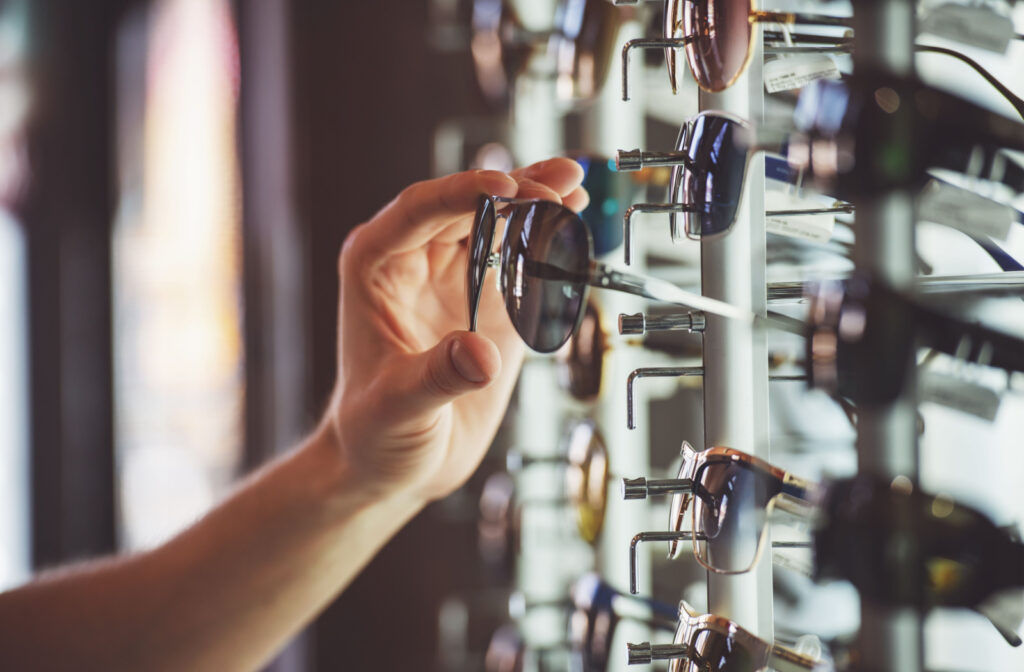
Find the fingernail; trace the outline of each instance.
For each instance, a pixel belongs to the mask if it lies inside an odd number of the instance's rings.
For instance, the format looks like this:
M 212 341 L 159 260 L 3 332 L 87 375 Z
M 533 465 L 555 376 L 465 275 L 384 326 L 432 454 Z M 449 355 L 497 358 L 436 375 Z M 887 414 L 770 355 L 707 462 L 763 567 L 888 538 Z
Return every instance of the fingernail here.
M 453 340 L 450 349 L 450 358 L 455 368 L 463 378 L 472 383 L 480 383 L 485 381 L 486 377 L 470 353 L 458 340 Z

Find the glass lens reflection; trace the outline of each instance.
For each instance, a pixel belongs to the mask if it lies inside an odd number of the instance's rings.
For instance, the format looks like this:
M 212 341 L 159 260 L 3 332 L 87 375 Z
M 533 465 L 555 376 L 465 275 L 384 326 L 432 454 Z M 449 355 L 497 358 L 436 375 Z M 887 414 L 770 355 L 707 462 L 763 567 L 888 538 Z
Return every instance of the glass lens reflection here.
M 775 492 L 769 491 L 770 477 L 741 462 L 729 461 L 707 462 L 701 467 L 695 479 L 693 521 L 694 529 L 702 532 L 706 539 L 694 543 L 696 557 L 703 565 L 725 572 L 742 572 L 751 568 L 757 557 L 758 544 L 766 523 L 766 506 Z
M 581 314 L 586 288 L 585 282 L 591 254 L 591 240 L 586 226 L 578 216 L 560 205 L 548 202 L 537 202 L 515 207 L 509 220 L 507 240 L 502 252 L 503 286 L 508 314 L 524 342 L 536 351 L 544 353 L 554 352 L 568 340 Z
M 753 27 L 749 20 L 751 5 L 750 0 L 688 0 L 684 5 L 684 36 L 692 38 L 685 50 L 690 67 L 699 86 L 706 90 L 715 92 L 724 90 L 735 81 L 743 70 L 750 56 Z
M 687 236 L 702 237 L 725 233 L 735 221 L 743 190 L 748 146 L 745 129 L 736 121 L 717 115 L 700 115 L 695 118 L 685 146 L 678 149 L 687 152 L 691 164 L 681 172 L 681 203 L 695 207 L 693 212 L 685 214 Z

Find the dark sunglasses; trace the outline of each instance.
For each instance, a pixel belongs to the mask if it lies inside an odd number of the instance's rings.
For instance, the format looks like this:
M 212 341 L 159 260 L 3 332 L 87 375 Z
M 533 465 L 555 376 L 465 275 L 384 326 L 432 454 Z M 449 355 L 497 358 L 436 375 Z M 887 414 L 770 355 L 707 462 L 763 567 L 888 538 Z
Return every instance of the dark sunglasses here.
M 664 0 L 663 33 L 661 39 L 638 39 L 627 42 L 622 51 L 622 100 L 628 100 L 628 66 L 629 52 L 635 48 L 664 48 L 673 93 L 677 88 L 677 68 L 674 49 L 683 48 L 692 74 L 699 87 L 710 92 L 719 92 L 729 87 L 741 76 L 748 66 L 753 54 L 755 23 L 795 24 L 821 26 L 851 27 L 853 21 L 848 17 L 842 17 L 786 12 L 757 11 L 752 0 Z M 813 43 L 818 41 L 817 36 L 807 36 Z M 802 36 L 792 36 L 794 42 L 800 42 Z M 619 4 L 633 4 L 633 2 L 619 0 Z
M 680 601 L 678 613 L 678 621 L 673 643 L 665 645 L 653 645 L 648 642 L 627 645 L 628 664 L 648 664 L 660 660 L 670 660 L 668 672 L 763 672 L 769 670 L 823 670 L 828 668 L 822 662 L 799 653 L 779 643 L 768 643 L 728 619 L 710 614 L 701 614 L 685 601 Z
M 626 263 L 631 259 L 632 219 L 637 212 L 661 212 L 669 214 L 673 240 L 682 239 L 678 231 L 676 215 L 683 214 L 685 236 L 696 241 L 726 235 L 735 223 L 740 205 L 748 166 L 756 152 L 778 150 L 777 145 L 758 145 L 749 122 L 728 113 L 706 110 L 683 123 L 673 152 L 618 151 L 616 159 L 617 169 L 628 171 L 656 165 L 672 167 L 667 204 L 636 204 L 627 209 L 623 221 Z M 852 213 L 854 208 L 850 204 L 840 203 L 831 207 L 805 210 L 767 211 L 766 216 L 783 216 Z
M 671 495 L 668 530 L 661 532 L 645 532 L 634 536 L 630 548 L 630 591 L 637 591 L 637 547 L 640 542 L 668 542 L 669 559 L 677 558 L 681 552 L 681 542 L 691 541 L 695 559 L 708 570 L 720 574 L 738 574 L 750 571 L 763 555 L 769 522 L 776 507 L 801 517 L 809 514 L 814 484 L 741 451 L 717 446 L 699 453 L 684 441 L 681 451 L 682 461 L 676 478 L 652 480 L 641 478 L 623 480 L 623 499 L 645 499 L 649 496 Z M 793 541 L 775 541 L 775 547 L 797 547 Z M 687 531 L 685 523 L 687 517 L 691 520 Z M 803 540 L 799 547 L 807 546 Z
M 815 81 L 802 89 L 794 116 L 799 133 L 790 137 L 788 156 L 791 165 L 812 175 L 820 190 L 846 199 L 881 194 L 897 189 L 920 189 L 928 178 L 928 169 L 943 168 L 1004 184 L 1018 193 L 1024 192 L 1024 168 L 1003 154 L 1003 150 L 1024 151 L 1024 125 L 956 96 L 927 86 L 918 80 L 885 73 L 863 73 L 842 81 Z
M 857 275 L 841 282 L 822 282 L 812 299 L 809 311 L 810 327 L 806 342 L 806 359 L 810 384 L 859 403 L 892 403 L 901 394 L 908 376 L 912 374 L 917 347 L 927 347 L 963 360 L 1015 372 L 1024 371 L 1024 339 L 956 317 L 863 276 Z
M 469 329 L 475 332 L 483 284 L 488 267 L 498 267 L 498 286 L 505 299 L 506 309 L 513 325 L 525 343 L 540 353 L 552 353 L 565 344 L 581 320 L 589 286 L 610 289 L 749 322 L 752 316 L 730 304 L 686 291 L 664 280 L 628 274 L 594 261 L 592 236 L 585 222 L 572 210 L 553 202 L 481 195 L 469 241 L 467 273 Z M 498 253 L 492 251 L 497 218 L 505 219 L 504 233 Z M 510 206 L 507 211 L 498 212 L 497 204 Z
M 823 523 L 814 533 L 814 552 L 818 578 L 842 578 L 854 584 L 861 594 L 878 603 L 923 608 L 945 606 L 974 608 L 1000 590 L 1024 587 L 1024 545 L 975 509 L 956 503 L 948 497 L 931 495 L 910 486 L 902 490 L 889 481 L 861 474 L 854 478 L 833 482 L 825 489 L 821 504 Z M 898 554 L 890 552 L 897 546 L 907 552 Z

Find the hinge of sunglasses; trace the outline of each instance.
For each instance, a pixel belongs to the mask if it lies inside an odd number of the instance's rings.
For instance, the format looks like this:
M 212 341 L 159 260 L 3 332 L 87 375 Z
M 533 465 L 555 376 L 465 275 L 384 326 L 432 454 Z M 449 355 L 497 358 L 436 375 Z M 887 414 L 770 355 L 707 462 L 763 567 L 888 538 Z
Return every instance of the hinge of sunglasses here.
M 689 493 L 693 491 L 693 481 L 689 479 L 648 479 L 642 477 L 633 479 L 622 479 L 622 491 L 623 499 L 628 500 L 645 499 L 650 496 L 654 496 L 681 493 Z
M 684 644 L 675 644 L 653 645 L 649 642 L 644 642 L 640 644 L 627 643 L 627 665 L 649 664 L 656 660 L 667 660 L 687 658 L 691 655 L 689 646 Z
M 702 333 L 706 325 L 706 318 L 703 312 L 688 312 L 684 313 L 656 316 L 651 316 L 644 313 L 638 313 L 630 315 L 620 314 L 618 318 L 618 331 L 620 335 L 643 335 L 648 332 L 665 331 L 687 331 L 691 333 Z
M 623 221 L 624 262 L 627 266 L 631 264 L 633 229 L 633 215 L 638 212 L 643 213 L 684 213 L 696 211 L 696 206 L 680 204 L 656 203 L 639 203 L 631 206 L 625 211 Z M 676 239 L 676 231 L 672 231 L 672 238 Z
M 685 37 L 683 38 L 639 38 L 627 41 L 622 48 L 621 65 L 622 101 L 629 101 L 628 88 L 629 54 L 633 48 L 656 49 L 679 48 L 687 46 L 694 38 Z

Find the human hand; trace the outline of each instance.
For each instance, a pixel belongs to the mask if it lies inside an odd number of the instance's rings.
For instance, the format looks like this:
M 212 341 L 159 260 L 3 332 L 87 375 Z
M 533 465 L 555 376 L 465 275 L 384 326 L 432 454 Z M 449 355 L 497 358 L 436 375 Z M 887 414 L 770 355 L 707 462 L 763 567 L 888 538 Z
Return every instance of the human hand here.
M 504 302 L 489 273 L 482 292 L 477 332 L 469 332 L 466 290 L 467 242 L 479 194 L 556 201 L 579 212 L 589 199 L 580 185 L 584 173 L 577 162 L 567 159 L 551 159 L 508 174 L 492 171 L 472 171 L 414 184 L 348 237 L 339 258 L 340 287 L 338 368 L 336 385 L 324 424 L 354 479 L 377 497 L 401 491 L 426 501 L 443 497 L 461 485 L 475 470 L 493 438 L 509 400 L 523 357 L 523 346 L 505 311 Z

